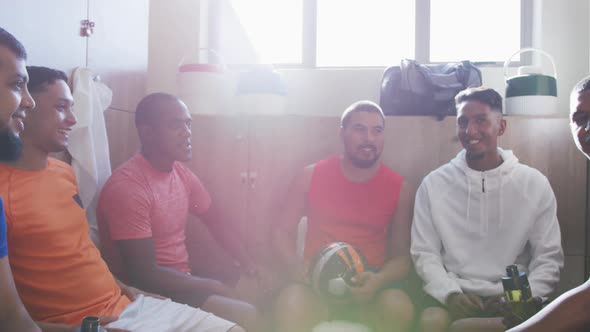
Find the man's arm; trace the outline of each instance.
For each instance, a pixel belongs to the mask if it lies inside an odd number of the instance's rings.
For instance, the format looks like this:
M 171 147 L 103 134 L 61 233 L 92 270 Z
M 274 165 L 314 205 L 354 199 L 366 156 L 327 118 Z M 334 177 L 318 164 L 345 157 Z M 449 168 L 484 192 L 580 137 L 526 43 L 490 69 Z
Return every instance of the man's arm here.
M 146 291 L 170 297 L 180 294 L 195 292 L 203 294 L 215 294 L 225 296 L 229 296 L 230 289 L 217 280 L 196 277 L 173 269 L 160 266 L 156 263 L 155 252 L 152 238 L 144 238 L 142 239 L 119 240 L 114 241 L 118 247 L 124 264 L 131 278 L 133 284 Z
M 588 308 L 590 308 L 590 279 L 583 284 L 561 295 L 541 311 L 525 322 L 509 330 L 508 332 L 557 332 L 580 331 L 587 331 L 590 327 L 590 315 L 588 315 Z
M 427 186 L 425 179 L 417 190 L 411 234 L 411 254 L 417 274 L 421 277 L 425 284 L 424 288 L 425 292 L 437 299 L 440 303 L 445 303 L 450 294 L 455 293 L 463 293 L 457 282 L 448 276 L 447 272 L 443 264 L 441 254 L 442 246 L 442 242 L 436 229 L 433 224 L 433 218 L 431 210 L 431 204 Z
M 254 272 L 254 264 L 251 258 L 247 254 L 247 252 L 244 247 L 244 243 L 242 239 L 240 239 L 234 227 L 232 227 L 226 219 L 224 221 L 217 204 L 213 201 L 206 212 L 198 216 L 206 225 L 215 239 L 224 247 L 233 258 L 237 260 L 246 273 Z
M 10 331 L 37 332 L 42 331 L 35 324 L 24 307 L 17 293 L 7 257 L 0 258 L 0 330 L 5 331 Z
M 282 207 L 282 214 L 279 218 L 279 222 L 273 225 L 271 232 L 272 234 L 271 239 L 273 248 L 277 253 L 280 259 L 284 264 L 290 277 L 298 281 L 304 281 L 306 278 L 306 269 L 303 258 L 297 256 L 296 249 L 296 241 L 298 225 L 305 212 L 306 199 L 313 172 L 314 165 L 310 165 L 294 178 L 289 188 Z
M 376 275 L 383 281 L 382 288 L 392 282 L 405 278 L 408 274 L 410 269 L 410 234 L 414 205 L 415 193 L 415 188 L 404 180 L 401 188 L 396 211 L 392 219 L 390 230 L 391 241 L 389 244 L 390 258 Z
M 181 168 L 180 170 L 184 177 L 184 181 L 188 182 L 190 190 L 190 213 L 197 216 L 207 227 L 211 234 L 217 241 L 239 264 L 245 273 L 250 274 L 255 272 L 254 263 L 245 250 L 244 242 L 239 236 L 234 227 L 229 220 L 224 219 L 217 201 L 212 199 L 210 195 L 198 177 L 191 171 L 185 168 Z
M 396 211 L 392 217 L 389 229 L 390 240 L 388 242 L 388 259 L 379 271 L 375 273 L 371 272 L 365 272 L 358 275 L 353 278 L 356 287 L 351 288 L 352 295 L 356 302 L 366 302 L 371 300 L 378 291 L 386 287 L 395 281 L 400 280 L 406 277 L 410 269 L 410 231 L 414 204 L 415 190 L 411 185 L 404 181 L 401 186 Z
M 548 296 L 554 291 L 560 276 L 560 270 L 563 266 L 564 256 L 561 244 L 561 237 L 559 225 L 557 218 L 557 205 L 555 197 L 547 178 L 543 178 L 543 187 L 538 189 L 542 196 L 539 202 L 535 207 L 538 212 L 535 219 L 535 224 L 532 228 L 529 237 L 529 242 L 531 250 L 531 260 L 528 267 L 528 275 L 532 292 L 534 296 Z

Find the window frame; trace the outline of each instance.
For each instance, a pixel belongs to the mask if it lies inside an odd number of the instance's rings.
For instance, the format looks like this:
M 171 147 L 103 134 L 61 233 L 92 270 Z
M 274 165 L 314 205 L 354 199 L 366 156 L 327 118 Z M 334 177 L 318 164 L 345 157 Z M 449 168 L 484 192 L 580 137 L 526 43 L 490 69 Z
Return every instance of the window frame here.
M 302 0 L 302 46 L 301 63 L 272 63 L 276 68 L 295 69 L 356 69 L 385 68 L 381 65 L 349 66 L 342 67 L 336 66 L 317 66 L 317 2 L 322 0 Z M 416 13 L 415 22 L 416 26 L 415 31 L 415 60 L 421 63 L 438 63 L 436 62 L 430 62 L 430 0 L 415 0 Z M 520 26 L 520 48 L 531 47 L 533 40 L 533 5 L 534 0 L 520 0 L 521 11 Z M 523 53 L 521 57 L 520 61 L 512 61 L 509 65 L 513 67 L 532 63 L 532 57 L 530 53 Z M 495 62 L 473 62 L 480 67 L 503 67 L 504 61 L 497 61 Z M 210 36 L 210 40 L 215 40 L 214 36 Z

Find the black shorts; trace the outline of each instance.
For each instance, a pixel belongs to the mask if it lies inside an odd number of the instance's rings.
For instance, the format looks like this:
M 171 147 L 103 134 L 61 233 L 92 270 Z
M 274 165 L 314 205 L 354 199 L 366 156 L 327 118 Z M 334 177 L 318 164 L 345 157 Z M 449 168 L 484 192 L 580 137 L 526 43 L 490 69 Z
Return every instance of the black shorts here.
M 421 312 L 425 309 L 431 307 L 435 307 L 442 308 L 448 310 L 446 305 L 440 302 L 428 294 L 424 293 L 419 305 L 417 312 Z M 483 318 L 498 317 L 502 316 L 502 312 L 501 314 L 498 310 L 499 309 L 485 308 L 471 317 L 476 318 Z M 481 297 L 484 304 L 489 297 Z

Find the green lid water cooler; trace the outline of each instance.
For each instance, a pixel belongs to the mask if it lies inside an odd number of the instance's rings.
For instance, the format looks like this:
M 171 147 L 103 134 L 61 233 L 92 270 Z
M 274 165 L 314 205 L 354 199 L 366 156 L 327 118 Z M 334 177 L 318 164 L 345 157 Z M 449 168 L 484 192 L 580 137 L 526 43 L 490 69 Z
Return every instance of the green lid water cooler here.
M 557 83 L 555 62 L 549 54 L 539 49 L 531 48 L 523 48 L 512 55 L 504 64 L 504 77 L 506 81 L 505 110 L 505 114 L 510 115 L 533 115 L 537 116 L 546 115 L 553 115 L 558 113 L 557 100 Z M 531 65 L 518 67 L 517 76 L 507 77 L 506 70 L 514 56 L 527 52 L 537 52 L 549 59 L 553 70 L 552 74 L 544 73 L 541 65 Z

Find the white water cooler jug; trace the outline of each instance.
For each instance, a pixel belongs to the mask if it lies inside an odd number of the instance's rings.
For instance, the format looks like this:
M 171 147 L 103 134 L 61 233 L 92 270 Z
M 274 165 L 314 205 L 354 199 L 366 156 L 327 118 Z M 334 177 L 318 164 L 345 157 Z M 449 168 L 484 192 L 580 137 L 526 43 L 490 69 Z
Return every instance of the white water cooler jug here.
M 178 93 L 178 97 L 184 101 L 188 108 L 190 113 L 197 114 L 217 114 L 225 112 L 228 107 L 228 101 L 230 97 L 228 80 L 225 65 L 211 61 L 211 54 L 215 55 L 213 51 L 206 49 L 199 49 L 199 55 L 208 52 L 204 61 L 201 55 L 195 61 L 182 61 L 178 68 L 177 79 Z
M 508 115 L 552 115 L 558 113 L 557 100 L 557 77 L 555 63 L 552 57 L 547 53 L 539 49 L 531 48 L 525 48 L 518 51 L 508 58 L 504 64 L 504 77 L 506 81 L 505 112 Z M 506 77 L 506 70 L 510 62 L 513 57 L 524 52 L 536 52 L 541 54 L 548 58 L 552 66 L 553 71 L 552 75 L 543 72 L 542 66 L 522 66 L 518 68 L 518 72 L 516 76 Z

